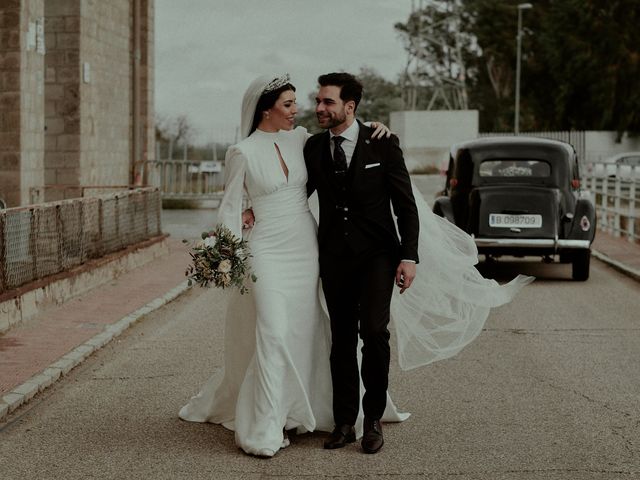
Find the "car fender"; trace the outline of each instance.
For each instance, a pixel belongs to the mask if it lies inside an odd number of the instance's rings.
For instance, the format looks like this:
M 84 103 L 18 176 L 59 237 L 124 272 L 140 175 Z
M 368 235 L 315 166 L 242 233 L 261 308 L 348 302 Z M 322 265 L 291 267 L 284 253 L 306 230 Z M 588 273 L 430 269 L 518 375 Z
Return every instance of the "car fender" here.
M 576 207 L 574 213 L 573 223 L 568 238 L 570 239 L 594 241 L 596 225 L 596 215 L 595 208 L 592 201 L 587 198 L 579 198 L 576 203 Z
M 434 203 L 433 210 L 435 214 L 445 218 L 455 225 L 455 221 L 450 197 L 437 197 Z

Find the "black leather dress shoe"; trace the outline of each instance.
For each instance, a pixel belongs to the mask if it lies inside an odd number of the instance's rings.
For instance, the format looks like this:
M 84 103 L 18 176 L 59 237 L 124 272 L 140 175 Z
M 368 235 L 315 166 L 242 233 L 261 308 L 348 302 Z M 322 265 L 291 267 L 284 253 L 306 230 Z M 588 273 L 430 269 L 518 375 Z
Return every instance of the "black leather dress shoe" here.
M 346 444 L 355 442 L 356 439 L 354 427 L 350 425 L 341 425 L 335 427 L 333 431 L 327 438 L 324 443 L 324 449 L 335 449 L 344 447 Z
M 365 417 L 364 422 L 364 431 L 361 443 L 362 449 L 364 453 L 371 454 L 377 453 L 383 446 L 384 442 L 381 424 L 379 420 L 372 420 Z

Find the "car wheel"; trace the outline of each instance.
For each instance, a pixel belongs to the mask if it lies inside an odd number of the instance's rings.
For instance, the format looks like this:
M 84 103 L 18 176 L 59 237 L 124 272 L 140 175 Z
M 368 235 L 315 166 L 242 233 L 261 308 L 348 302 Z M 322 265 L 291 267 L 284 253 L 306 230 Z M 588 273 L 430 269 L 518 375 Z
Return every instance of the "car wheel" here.
M 580 281 L 585 281 L 589 278 L 590 262 L 590 250 L 579 250 L 574 253 L 572 261 L 572 276 L 573 280 Z

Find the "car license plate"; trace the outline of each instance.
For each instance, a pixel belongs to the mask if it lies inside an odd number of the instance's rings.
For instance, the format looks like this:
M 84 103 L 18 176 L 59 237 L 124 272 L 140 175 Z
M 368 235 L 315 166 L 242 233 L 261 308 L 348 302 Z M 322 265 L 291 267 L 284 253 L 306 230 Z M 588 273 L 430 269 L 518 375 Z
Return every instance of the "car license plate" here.
M 496 228 L 538 228 L 542 227 L 542 215 L 536 214 L 500 214 L 492 213 L 489 217 L 489 226 Z

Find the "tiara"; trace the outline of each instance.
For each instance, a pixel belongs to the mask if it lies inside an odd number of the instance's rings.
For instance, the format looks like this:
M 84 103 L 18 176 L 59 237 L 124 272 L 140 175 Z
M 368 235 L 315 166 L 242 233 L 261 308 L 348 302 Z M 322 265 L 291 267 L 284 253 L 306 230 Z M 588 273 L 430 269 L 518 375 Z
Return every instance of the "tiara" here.
M 290 77 L 288 73 L 285 73 L 283 76 L 276 78 L 266 85 L 262 92 L 264 94 L 276 90 L 290 82 Z

